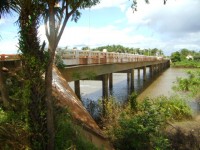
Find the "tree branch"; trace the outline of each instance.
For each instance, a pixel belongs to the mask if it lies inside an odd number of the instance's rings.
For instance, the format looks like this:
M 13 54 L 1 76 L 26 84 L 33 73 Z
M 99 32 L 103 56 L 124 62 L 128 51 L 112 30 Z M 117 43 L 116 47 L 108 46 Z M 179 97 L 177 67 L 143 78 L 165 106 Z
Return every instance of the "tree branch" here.
M 64 9 L 66 9 L 65 13 L 65 17 L 60 31 L 57 37 L 56 46 L 57 46 L 63 33 L 66 26 L 68 20 L 72 14 L 76 11 L 78 7 L 82 4 L 83 0 L 79 1 L 73 8 L 70 12 L 68 12 L 68 8 L 69 4 L 68 6 L 68 0 L 66 2 L 66 8 Z
M 48 16 L 46 16 L 44 21 L 45 23 L 45 33 L 48 40 L 49 42 L 50 38 L 47 22 L 48 20 Z

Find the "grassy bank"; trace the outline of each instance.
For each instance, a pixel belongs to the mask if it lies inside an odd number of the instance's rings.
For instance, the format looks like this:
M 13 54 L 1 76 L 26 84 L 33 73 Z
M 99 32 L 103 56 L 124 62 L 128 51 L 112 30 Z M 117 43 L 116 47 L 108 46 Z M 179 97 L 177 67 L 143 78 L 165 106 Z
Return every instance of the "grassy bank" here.
M 182 61 L 171 63 L 172 68 L 173 67 L 184 68 L 200 68 L 200 61 L 185 60 L 183 61 Z

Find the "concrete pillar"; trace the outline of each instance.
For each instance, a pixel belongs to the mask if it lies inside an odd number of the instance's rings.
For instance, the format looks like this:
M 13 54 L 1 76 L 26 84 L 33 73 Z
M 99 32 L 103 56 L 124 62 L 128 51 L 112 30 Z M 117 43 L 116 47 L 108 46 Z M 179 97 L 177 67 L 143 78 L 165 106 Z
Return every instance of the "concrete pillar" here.
M 80 87 L 80 80 L 76 80 L 78 81 L 74 81 L 75 92 L 78 98 L 81 100 Z
M 153 77 L 154 68 L 152 64 L 149 68 L 150 72 L 150 76 Z
M 102 98 L 103 96 L 102 101 L 103 112 L 102 113 L 104 117 L 106 115 L 106 111 L 105 106 L 106 108 L 106 102 L 104 102 L 108 100 L 108 74 L 104 74 L 106 75 L 102 75 Z
M 134 69 L 131 69 L 131 90 L 134 90 Z
M 102 75 L 102 93 L 103 99 L 108 99 L 108 74 L 104 74 L 106 75 Z
M 112 90 L 113 88 L 113 74 L 111 72 L 109 75 L 109 89 Z
M 158 69 L 158 64 L 155 65 L 156 69 L 155 68 L 157 74 L 159 72 Z
M 159 71 L 162 72 L 162 64 L 163 63 L 159 64 Z
M 140 77 L 140 68 L 138 68 L 138 80 Z
M 131 79 L 131 73 L 128 72 L 127 75 L 127 82 L 129 83 Z
M 146 78 L 146 66 L 144 66 L 143 69 L 143 80 L 146 80 L 147 76 Z

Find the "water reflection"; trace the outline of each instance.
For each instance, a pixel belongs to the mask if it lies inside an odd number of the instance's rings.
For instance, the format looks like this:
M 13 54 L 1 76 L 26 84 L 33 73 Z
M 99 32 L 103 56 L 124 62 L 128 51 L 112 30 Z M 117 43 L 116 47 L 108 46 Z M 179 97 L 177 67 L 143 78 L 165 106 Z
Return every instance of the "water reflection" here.
M 143 72 L 141 68 L 140 73 L 139 79 L 138 76 L 138 70 L 134 70 L 134 91 L 140 93 L 138 97 L 139 100 L 143 99 L 147 97 L 153 98 L 161 95 L 168 96 L 174 94 L 172 87 L 176 81 L 177 77 L 185 77 L 187 76 L 186 71 L 186 69 L 178 68 L 170 68 L 158 75 L 153 77 L 153 78 L 150 77 L 149 68 L 147 68 L 147 78 L 145 82 L 143 79 Z M 125 73 L 114 73 L 113 76 L 113 89 L 109 91 L 110 95 L 116 98 L 116 100 L 117 100 L 122 103 L 126 101 L 128 97 L 128 95 L 132 92 L 130 87 L 131 85 L 127 81 L 127 74 Z M 100 81 L 89 81 L 85 80 L 80 82 L 81 97 L 84 104 L 85 106 L 89 104 L 91 100 L 95 102 L 102 98 L 102 82 Z M 198 103 L 194 101 L 190 101 L 189 103 L 194 111 L 199 113 L 200 107 Z M 73 90 L 74 88 L 74 83 L 72 82 L 68 84 L 72 87 Z
M 129 93 L 130 95 L 132 91 L 133 92 L 130 87 L 131 87 L 130 82 L 127 81 L 127 74 L 125 73 L 113 73 L 113 88 L 109 90 L 110 96 L 111 96 L 115 97 L 118 101 L 122 102 L 126 100 L 127 100 Z M 81 80 L 80 83 L 81 98 L 83 102 L 85 102 L 89 100 L 97 101 L 97 100 L 102 98 L 102 83 L 101 81 L 85 80 Z M 138 79 L 138 70 L 135 69 L 134 74 L 134 91 L 139 92 L 141 92 L 153 82 L 154 79 L 155 81 L 156 76 L 152 79 L 150 76 L 150 72 L 148 67 L 146 73 L 147 77 L 145 82 L 143 79 L 143 71 L 144 70 L 140 69 L 140 75 Z M 70 86 L 74 89 L 74 84 L 73 82 L 69 82 Z

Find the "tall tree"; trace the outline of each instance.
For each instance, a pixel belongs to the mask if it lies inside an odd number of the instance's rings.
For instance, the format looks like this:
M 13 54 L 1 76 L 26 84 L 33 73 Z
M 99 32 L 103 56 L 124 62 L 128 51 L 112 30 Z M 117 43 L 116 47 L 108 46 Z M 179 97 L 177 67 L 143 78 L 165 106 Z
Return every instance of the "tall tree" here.
M 10 13 L 10 5 L 8 1 L 9 0 L 1 0 L 0 3 L 0 19 L 1 17 L 1 16 L 7 13 Z
M 2 62 L 0 62 L 0 96 L 1 94 L 0 102 L 1 100 L 5 109 L 9 106 L 9 98 L 5 83 L 5 81 L 3 75 L 4 77 L 3 73 L 4 74 L 2 70 Z
M 90 7 L 99 3 L 99 0 L 46 0 L 46 10 L 44 14 L 44 18 L 46 35 L 48 40 L 49 44 L 48 48 L 49 58 L 46 70 L 45 77 L 46 90 L 45 93 L 47 108 L 47 126 L 50 138 L 49 137 L 48 145 L 48 149 L 54 149 L 54 139 L 55 135 L 54 126 L 53 109 L 52 98 L 52 73 L 53 65 L 55 54 L 56 49 L 63 33 L 67 23 L 70 18 L 76 22 L 80 17 L 81 14 L 79 10 L 81 9 L 90 8 Z
M 24 108 L 27 114 L 26 118 L 27 118 L 28 122 L 27 122 L 30 130 L 32 134 L 30 138 L 31 148 L 34 149 L 47 149 L 47 142 L 46 140 L 48 136 L 46 118 L 45 95 L 44 96 L 45 88 L 45 84 L 42 77 L 45 71 L 47 58 L 44 49 L 44 43 L 41 47 L 38 35 L 38 30 L 41 13 L 43 10 L 44 5 L 38 0 L 15 0 L 15 7 L 13 8 L 19 15 L 18 21 L 20 29 L 19 32 L 19 49 L 22 54 L 21 58 L 23 63 L 21 76 L 24 81 L 23 81 L 22 99 L 24 103 Z

